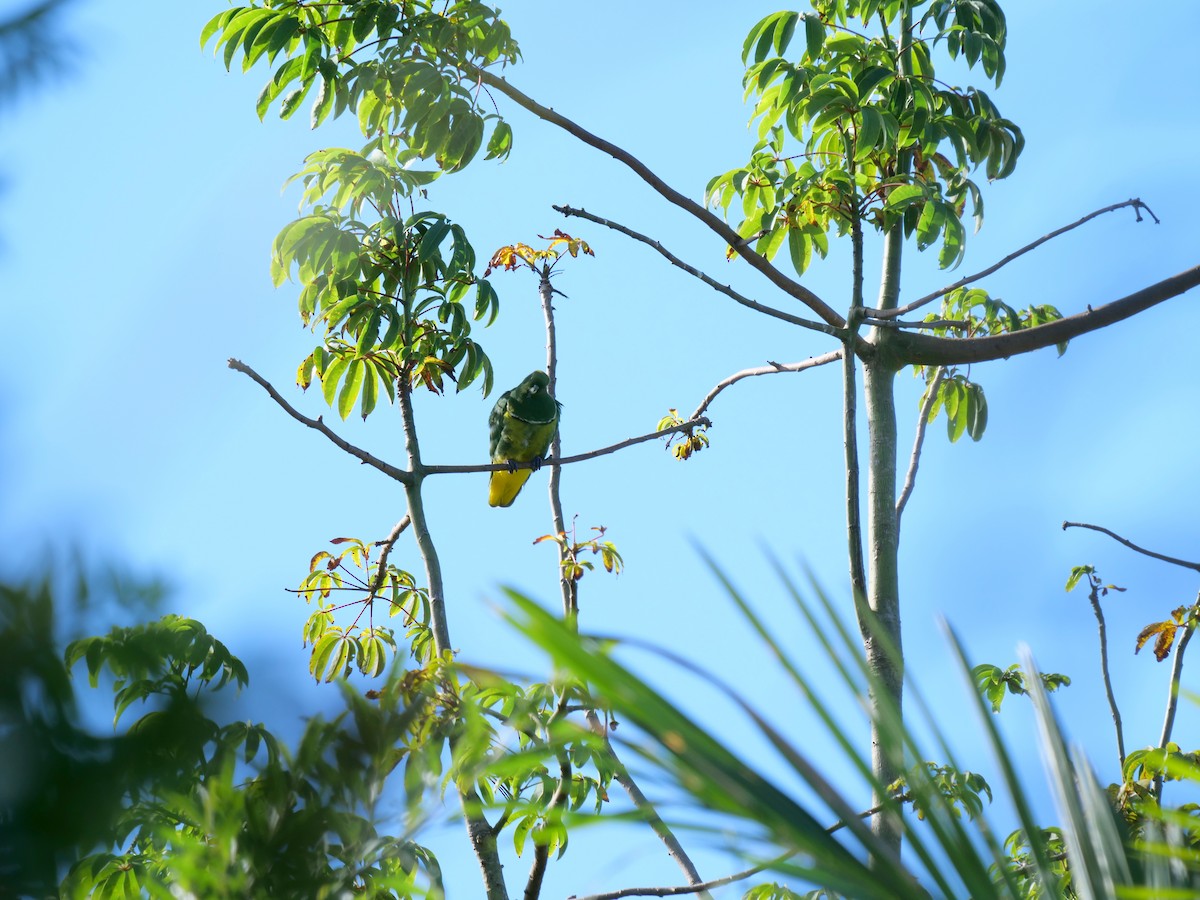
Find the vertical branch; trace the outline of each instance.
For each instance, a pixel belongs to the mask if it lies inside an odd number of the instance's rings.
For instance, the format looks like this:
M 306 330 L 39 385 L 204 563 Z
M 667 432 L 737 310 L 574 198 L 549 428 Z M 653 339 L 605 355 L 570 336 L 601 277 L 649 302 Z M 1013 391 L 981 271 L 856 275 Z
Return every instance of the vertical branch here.
M 435 648 L 439 656 L 451 650 L 446 611 L 443 579 L 439 559 L 423 509 L 422 490 L 424 474 L 412 406 L 411 387 L 407 371 L 402 371 L 398 391 L 398 400 L 401 412 L 407 454 L 412 478 L 404 485 L 414 536 L 425 567 L 428 585 L 431 622 Z
M 1102 677 L 1111 713 L 1114 723 L 1119 761 L 1119 770 L 1123 772 L 1126 757 L 1124 744 L 1122 720 L 1113 689 L 1110 674 L 1108 656 L 1105 618 L 1099 601 L 1100 581 L 1094 574 L 1088 577 L 1090 582 L 1089 600 L 1098 623 L 1098 631 Z M 1168 719 L 1173 717 L 1168 703 Z M 1176 663 L 1180 659 L 1177 654 Z
M 503 869 L 498 848 L 496 831 L 488 822 L 483 811 L 484 804 L 472 783 L 460 779 L 456 783 L 464 814 L 469 840 L 480 867 L 485 887 L 486 900 L 509 900 L 503 876 Z
M 944 367 L 938 367 L 932 381 L 929 385 L 920 410 L 913 447 L 908 468 L 902 490 L 896 504 L 897 531 L 899 531 L 901 517 L 905 506 L 915 486 L 915 481 L 930 413 L 946 371 Z
M 560 496 L 562 466 L 553 466 L 550 471 L 549 482 L 549 496 L 555 533 L 561 536 L 563 542 L 559 544 L 559 572 L 565 622 L 573 629 L 577 627 L 577 582 L 567 577 L 563 565 L 567 555 L 565 523 Z M 540 271 L 539 292 L 546 324 L 547 344 L 547 371 L 551 396 L 557 397 L 556 380 L 557 356 L 556 333 L 552 301 L 554 290 L 550 281 L 550 265 L 544 265 Z M 561 455 L 560 429 L 554 435 L 551 446 L 551 456 L 557 460 Z
M 601 737 L 613 767 L 614 777 L 625 790 L 641 816 L 661 839 L 669 854 L 677 863 L 687 879 L 689 885 L 698 885 L 704 883 L 697 869 L 670 828 L 659 816 L 653 804 L 645 795 L 630 775 L 624 764 L 618 757 L 608 738 L 607 730 L 594 711 L 590 710 L 586 713 L 587 722 L 594 733 Z M 701 891 L 697 896 L 711 900 L 711 895 L 706 891 Z
M 869 549 L 867 601 L 872 616 L 859 615 L 867 664 L 873 676 L 870 692 L 872 743 L 872 771 L 877 783 L 872 805 L 887 805 L 886 789 L 901 773 L 893 748 L 888 746 L 884 712 L 890 708 L 896 717 L 902 715 L 903 673 L 898 561 L 899 520 L 896 498 L 897 459 L 898 455 L 894 386 L 896 370 L 889 358 L 888 343 L 895 337 L 885 329 L 875 328 L 873 338 L 877 352 L 864 360 L 864 394 L 868 429 L 867 542 Z M 898 306 L 904 235 L 902 223 L 898 221 L 884 232 L 882 268 L 877 308 L 883 311 Z M 899 816 L 884 810 L 872 818 L 872 830 L 885 845 L 899 854 L 904 825 Z M 902 6 L 900 23 L 899 72 L 902 78 L 912 77 L 912 14 L 907 5 Z M 911 151 L 898 154 L 895 175 L 906 176 L 912 167 Z M 872 868 L 879 862 L 872 857 Z
M 424 474 L 412 405 L 411 384 L 408 371 L 402 369 L 397 392 L 412 479 L 404 484 L 414 536 L 425 567 L 429 593 L 431 625 L 436 653 L 439 659 L 445 659 L 452 651 L 448 627 L 443 579 L 438 554 L 429 529 L 423 507 L 422 492 Z M 495 833 L 484 815 L 482 801 L 472 783 L 459 778 L 457 787 L 470 843 L 481 869 L 487 900 L 508 900 Z M 453 735 L 450 740 L 452 754 L 457 741 Z
M 853 296 L 842 355 L 843 363 L 843 428 L 846 477 L 847 531 L 850 582 L 856 605 L 866 598 L 866 585 L 861 518 L 861 491 L 859 457 L 857 441 L 857 394 L 856 373 L 857 359 L 854 352 L 854 344 L 857 338 L 857 322 L 853 310 L 862 308 L 863 262 L 863 238 L 860 219 L 856 214 L 852 221 L 853 273 Z
M 1176 646 L 1169 686 L 1169 692 L 1162 732 L 1159 743 L 1160 748 L 1165 749 L 1170 740 L 1178 703 L 1178 698 L 1184 653 L 1196 627 L 1193 623 L 1193 613 L 1189 612 L 1183 635 Z M 1154 793 L 1156 801 L 1161 802 L 1163 778 L 1159 776 L 1154 779 Z M 1200 595 L 1198 595 L 1196 604 L 1200 605 Z
M 593 710 L 587 710 L 586 718 L 593 732 L 601 736 L 616 780 L 625 790 L 633 804 L 666 847 L 669 855 L 676 861 L 690 885 L 702 884 L 703 880 L 694 864 L 670 828 L 657 813 L 653 804 L 640 789 L 608 740 L 606 730 Z M 539 292 L 546 324 L 547 342 L 547 370 L 550 394 L 556 397 L 557 342 L 552 301 L 554 290 L 550 281 L 551 265 L 544 265 L 540 271 Z M 572 630 L 578 629 L 578 582 L 566 577 L 563 566 L 568 550 L 564 544 L 559 544 L 559 568 L 565 621 Z M 549 497 L 555 531 L 566 541 L 565 520 L 562 510 L 560 491 L 562 466 L 553 466 L 549 480 Z M 537 900 L 548 858 L 545 847 L 535 848 L 534 862 L 526 885 L 525 900 Z M 570 763 L 560 755 L 560 781 L 546 809 L 551 810 L 565 802 Z M 556 432 L 551 447 L 552 458 L 561 457 L 560 435 Z M 701 891 L 699 897 L 712 900 L 707 891 Z

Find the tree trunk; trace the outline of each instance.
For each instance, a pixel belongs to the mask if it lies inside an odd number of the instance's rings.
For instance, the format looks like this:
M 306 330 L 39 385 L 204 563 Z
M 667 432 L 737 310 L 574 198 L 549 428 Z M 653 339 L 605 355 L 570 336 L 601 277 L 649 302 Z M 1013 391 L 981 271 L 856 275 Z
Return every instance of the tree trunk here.
M 868 425 L 867 544 L 868 589 L 866 599 L 871 615 L 860 615 L 867 664 L 873 677 L 870 699 L 872 718 L 872 771 L 882 788 L 875 795 L 873 805 L 883 804 L 886 787 L 901 774 L 898 764 L 902 748 L 887 746 L 889 735 L 894 739 L 896 731 L 887 724 L 898 720 L 902 705 L 903 671 L 898 575 L 898 522 L 895 508 L 897 444 L 894 392 L 895 370 L 879 359 L 864 363 L 864 391 Z M 903 825 L 897 817 L 879 813 L 872 821 L 873 832 L 899 853 Z

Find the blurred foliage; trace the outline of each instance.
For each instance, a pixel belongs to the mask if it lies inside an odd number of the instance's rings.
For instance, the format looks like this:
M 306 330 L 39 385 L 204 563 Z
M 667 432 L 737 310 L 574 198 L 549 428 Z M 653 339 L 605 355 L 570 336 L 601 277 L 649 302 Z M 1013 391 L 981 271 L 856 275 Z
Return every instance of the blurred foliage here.
M 21 96 L 72 69 L 78 52 L 76 45 L 64 33 L 60 19 L 62 12 L 74 0 L 41 0 L 26 5 L 24 9 L 15 13 L 6 13 L 0 20 L 0 111 L 11 105 Z
M 952 656 L 966 684 L 976 681 L 981 691 L 967 693 L 999 766 L 1003 797 L 1021 825 L 1001 845 L 987 811 L 994 787 L 956 762 L 943 735 L 947 717 L 932 718 L 916 686 L 910 685 L 916 708 L 926 713 L 920 731 L 929 734 L 947 762 L 930 762 L 913 726 L 884 704 L 886 750 L 905 763 L 906 776 L 890 787 L 883 814 L 898 815 L 909 805 L 916 816 L 906 829 L 907 853 L 901 862 L 882 849 L 852 797 L 872 795 L 871 761 L 849 736 L 851 707 L 822 700 L 812 673 L 813 656 L 795 660 L 725 577 L 718 574 L 736 605 L 765 643 L 764 654 L 777 660 L 790 686 L 810 703 L 838 751 L 823 757 L 810 740 L 795 743 L 746 700 L 698 668 L 688 667 L 739 706 L 759 736 L 775 749 L 778 758 L 763 769 L 747 764 L 725 740 L 710 733 L 611 655 L 620 643 L 577 634 L 536 604 L 511 591 L 511 620 L 561 668 L 588 681 L 596 699 L 632 724 L 636 733 L 622 732 L 622 743 L 660 776 L 665 774 L 692 803 L 725 816 L 724 828 L 760 859 L 780 855 L 764 867 L 791 878 L 787 883 L 769 882 L 747 888 L 745 898 L 1011 898 L 1200 898 L 1200 809 L 1193 803 L 1160 807 L 1149 786 L 1156 775 L 1200 785 L 1198 757 L 1174 746 L 1129 754 L 1123 787 L 1100 788 L 1082 751 L 1067 746 L 1046 694 L 1067 681 L 1063 676 L 1041 674 L 1029 658 L 1019 667 L 969 666 L 952 634 Z M 1042 739 L 1041 750 L 1063 824 L 1046 828 L 1032 813 L 1043 787 L 1020 773 L 985 704 L 993 688 L 1031 696 Z M 823 596 L 807 602 L 785 576 L 785 585 L 844 685 L 863 701 L 874 680 L 852 635 Z M 780 768 L 809 789 L 805 800 L 764 773 Z M 862 778 L 829 780 L 822 770 L 835 765 Z

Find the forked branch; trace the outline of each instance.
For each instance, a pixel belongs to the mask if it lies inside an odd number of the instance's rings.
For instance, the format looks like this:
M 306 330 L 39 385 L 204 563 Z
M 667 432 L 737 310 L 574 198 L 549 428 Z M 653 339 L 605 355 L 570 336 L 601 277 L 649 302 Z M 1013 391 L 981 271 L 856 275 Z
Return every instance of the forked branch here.
M 318 431 L 324 435 L 339 448 L 403 484 L 410 484 L 412 477 L 411 472 L 384 462 L 366 451 L 346 441 L 325 425 L 321 417 L 313 419 L 302 414 L 289 404 L 272 385 L 249 366 L 231 357 L 228 361 L 229 368 L 247 375 L 264 389 L 275 402 L 293 418 L 310 428 Z
M 1159 225 L 1158 217 L 1137 197 L 1093 211 L 1072 223 L 1055 230 L 1039 238 L 1006 256 L 996 263 L 978 272 L 963 278 L 939 290 L 924 296 L 904 306 L 894 309 L 872 311 L 872 315 L 880 319 L 895 318 L 919 308 L 957 289 L 968 285 L 997 271 L 1014 260 L 1047 242 L 1078 227 L 1099 216 L 1127 207 L 1133 207 L 1138 222 L 1142 222 L 1142 209 Z
M 782 364 L 770 361 L 766 366 L 745 369 L 735 373 L 722 380 L 707 394 L 691 417 L 691 421 L 696 421 L 702 418 L 711 404 L 722 391 L 745 378 L 774 374 L 798 372 L 830 363 L 842 359 L 843 350 L 836 350 L 801 362 Z
M 1019 331 L 968 339 L 954 339 L 901 331 L 893 332 L 891 344 L 897 368 L 910 364 L 943 366 L 974 363 L 1010 357 L 1062 343 L 1133 316 L 1200 285 L 1200 266 L 1196 266 L 1107 304 L 1061 319 Z
M 896 503 L 897 532 L 899 531 L 901 515 L 915 486 L 915 481 L 930 413 L 936 400 L 938 391 L 945 374 L 945 369 L 939 367 L 932 381 L 928 387 L 920 410 L 912 452 L 901 493 Z
M 1063 521 L 1062 526 L 1063 531 L 1069 528 L 1083 528 L 1103 533 L 1130 549 L 1152 558 L 1195 571 L 1200 572 L 1200 562 L 1188 561 L 1158 553 L 1139 546 L 1104 527 L 1080 522 Z
M 840 338 L 844 338 L 844 331 L 827 324 L 792 315 L 757 302 L 735 291 L 728 285 L 723 285 L 700 270 L 683 261 L 668 250 L 658 241 L 614 221 L 590 213 L 585 210 L 565 205 L 553 205 L 554 209 L 566 216 L 582 218 L 607 227 L 649 246 L 678 268 L 697 278 L 713 289 L 728 296 L 738 303 L 763 314 L 803 327 L 822 332 Z
M 754 251 L 740 235 L 721 218 L 702 205 L 669 186 L 642 162 L 624 149 L 588 131 L 559 113 L 534 101 L 506 80 L 476 66 L 463 63 L 463 70 L 485 85 L 496 90 L 539 118 L 561 128 L 584 143 L 611 156 L 628 167 L 648 185 L 672 204 L 691 214 L 733 247 L 750 265 L 783 291 L 806 305 L 826 323 L 836 328 L 844 326 L 842 317 L 809 289 L 785 275 L 762 256 Z

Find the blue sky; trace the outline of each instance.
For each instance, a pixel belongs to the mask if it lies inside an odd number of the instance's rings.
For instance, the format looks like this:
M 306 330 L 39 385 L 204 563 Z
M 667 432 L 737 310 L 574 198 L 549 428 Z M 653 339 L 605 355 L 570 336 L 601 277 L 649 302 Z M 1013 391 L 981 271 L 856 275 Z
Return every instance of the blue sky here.
M 306 413 L 336 419 L 319 398 L 291 388 L 296 365 L 316 340 L 298 324 L 294 285 L 272 290 L 267 267 L 272 237 L 295 213 L 299 192 L 279 188 L 312 149 L 360 143 L 351 121 L 309 132 L 306 116 L 258 123 L 252 107 L 267 70 L 231 74 L 197 46 L 200 27 L 224 2 L 164 3 L 137 17 L 113 0 L 80 0 L 66 20 L 85 52 L 77 75 L 0 119 L 0 303 L 10 335 L 0 383 L 0 567 L 18 572 L 72 546 L 173 583 L 171 609 L 201 619 L 250 664 L 253 684 L 244 713 L 284 729 L 333 702 L 334 689 L 310 686 L 299 631 L 307 610 L 292 594 L 312 554 L 341 534 L 381 539 L 404 512 L 401 489 L 287 418 L 251 381 L 225 368 L 231 355 L 256 368 Z M 974 368 L 992 413 L 983 442 L 949 445 L 935 422 L 901 537 L 905 635 L 912 673 L 940 709 L 962 702 L 937 618 L 953 622 L 976 660 L 1008 665 L 1025 641 L 1044 668 L 1076 678 L 1059 707 L 1108 780 L 1114 777 L 1111 725 L 1096 671 L 1095 626 L 1084 597 L 1061 590 L 1071 565 L 1091 563 L 1129 592 L 1110 601 L 1110 633 L 1130 748 L 1157 739 L 1167 671 L 1130 651 L 1138 629 L 1195 597 L 1195 576 L 1144 560 L 1097 535 L 1059 530 L 1064 518 L 1098 523 L 1167 554 L 1195 557 L 1198 356 L 1187 343 L 1200 329 L 1196 292 L 1074 343 L 1061 360 L 1051 351 Z M 1029 141 L 1014 177 L 985 189 L 987 219 L 955 274 L 911 252 L 902 291 L 910 299 L 988 265 L 1024 243 L 1099 207 L 1137 195 L 1163 219 L 1157 226 L 1120 211 L 1061 238 L 982 282 L 1013 306 L 1050 301 L 1067 314 L 1114 299 L 1200 262 L 1194 175 L 1200 138 L 1190 45 L 1199 14 L 1190 0 L 1173 0 L 1140 19 L 1112 4 L 1009 4 L 1008 76 L 992 96 Z M 683 465 L 652 443 L 564 471 L 563 504 L 582 529 L 604 524 L 626 559 L 625 574 L 584 579 L 583 628 L 653 639 L 700 662 L 770 709 L 775 675 L 696 555 L 697 544 L 713 555 L 804 656 L 812 640 L 792 619 L 766 560 L 771 553 L 846 600 L 838 371 L 830 368 L 739 383 L 712 406 L 712 447 Z M 570 263 L 557 283 L 564 451 L 574 454 L 651 430 L 669 406 L 689 411 L 725 375 L 769 360 L 797 361 L 833 348 L 821 337 L 754 316 L 616 234 L 557 215 L 549 205 L 569 202 L 657 237 L 681 257 L 765 303 L 789 303 L 745 267 L 725 262 L 720 242 L 610 159 L 497 100 L 515 128 L 515 152 L 506 164 L 480 163 L 433 186 L 429 203 L 465 226 L 479 254 L 561 228 L 589 240 L 597 257 Z M 526 58 L 508 76 L 524 91 L 633 153 L 697 200 L 708 178 L 742 163 L 752 143 L 740 87 L 742 35 L 776 4 L 675 3 L 635 8 L 513 3 L 504 10 Z M 495 616 L 500 584 L 556 604 L 553 550 L 531 542 L 551 529 L 541 475 L 507 511 L 488 508 L 483 474 L 432 480 L 427 500 L 449 583 L 452 641 L 470 661 L 535 669 L 525 646 Z M 547 897 L 678 878 L 649 834 L 583 835 L 549 876 Z M 533 280 L 500 274 L 501 319 L 479 335 L 504 389 L 544 364 L 544 338 Z M 417 403 L 426 462 L 484 462 L 489 400 L 474 391 Z M 390 462 L 403 462 L 399 417 L 388 407 L 338 431 Z M 644 661 L 691 710 L 737 744 L 721 706 L 658 662 Z M 803 279 L 838 309 L 850 283 L 845 245 Z M 898 380 L 902 444 L 910 444 L 920 389 L 903 373 Z M 1004 717 L 1028 766 L 1037 767 L 1026 710 Z M 452 896 L 472 896 L 476 873 L 450 867 Z M 774 716 L 805 735 L 805 712 L 780 705 Z M 1176 732 L 1188 747 L 1196 716 L 1185 709 Z M 973 753 L 975 726 L 966 724 L 956 740 Z M 419 570 L 411 544 L 393 560 Z M 704 874 L 717 877 L 728 863 L 710 858 Z M 461 846 L 456 828 L 434 846 Z

